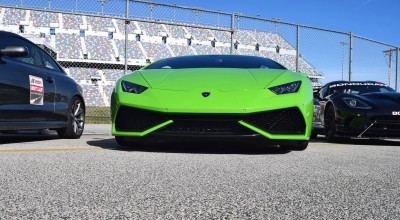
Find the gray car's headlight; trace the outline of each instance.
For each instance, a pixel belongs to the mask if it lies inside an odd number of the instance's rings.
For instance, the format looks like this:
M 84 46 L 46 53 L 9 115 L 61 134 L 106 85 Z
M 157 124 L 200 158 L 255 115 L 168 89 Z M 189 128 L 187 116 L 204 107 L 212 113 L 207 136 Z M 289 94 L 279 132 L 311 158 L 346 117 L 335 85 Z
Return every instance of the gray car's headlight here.
M 138 94 L 140 94 L 149 88 L 147 87 L 133 83 L 125 81 L 123 81 L 121 82 L 122 90 L 125 92 L 133 93 Z
M 343 97 L 342 99 L 349 107 L 356 108 L 365 109 L 369 109 L 372 107 L 370 106 L 364 102 L 356 98 L 348 97 Z
M 300 87 L 301 83 L 301 81 L 297 81 L 293 82 L 271 87 L 268 89 L 270 90 L 276 94 L 279 95 L 283 94 L 294 93 L 298 91 Z

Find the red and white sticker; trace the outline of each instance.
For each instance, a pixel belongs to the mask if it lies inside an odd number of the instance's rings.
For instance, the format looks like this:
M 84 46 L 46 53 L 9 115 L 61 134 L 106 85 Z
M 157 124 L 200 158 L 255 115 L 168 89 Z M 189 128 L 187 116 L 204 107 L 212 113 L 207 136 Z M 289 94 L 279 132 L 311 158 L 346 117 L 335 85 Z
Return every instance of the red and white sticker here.
M 43 80 L 42 78 L 30 75 L 29 74 L 30 90 L 30 104 L 35 105 L 43 105 L 44 93 L 44 89 Z

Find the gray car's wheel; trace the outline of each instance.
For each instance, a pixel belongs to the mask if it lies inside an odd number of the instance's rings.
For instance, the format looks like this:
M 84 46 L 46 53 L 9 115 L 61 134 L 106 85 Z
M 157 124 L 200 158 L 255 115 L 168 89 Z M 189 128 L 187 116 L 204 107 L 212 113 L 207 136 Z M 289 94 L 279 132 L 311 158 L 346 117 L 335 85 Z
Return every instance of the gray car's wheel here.
M 302 151 L 306 149 L 308 147 L 309 141 L 298 141 L 297 144 L 289 145 L 280 145 L 280 149 L 285 150 Z
M 57 134 L 58 132 L 59 137 L 63 138 L 72 139 L 76 139 L 80 138 L 82 134 L 84 129 L 85 117 L 85 107 L 83 101 L 78 97 L 73 97 L 70 104 L 68 111 L 67 118 L 67 127 L 59 129 L 57 129 Z
M 329 142 L 333 142 L 338 140 L 337 135 L 336 125 L 335 120 L 335 110 L 333 105 L 330 105 L 326 111 L 324 119 L 324 122 L 325 136 L 328 141 Z

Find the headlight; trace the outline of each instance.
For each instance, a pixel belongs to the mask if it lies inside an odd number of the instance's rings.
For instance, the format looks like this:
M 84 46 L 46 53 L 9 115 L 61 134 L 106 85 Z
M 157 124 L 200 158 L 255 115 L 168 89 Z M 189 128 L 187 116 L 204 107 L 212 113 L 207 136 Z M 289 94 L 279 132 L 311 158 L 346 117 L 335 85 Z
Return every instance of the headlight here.
M 300 87 L 301 83 L 301 81 L 296 81 L 294 82 L 293 82 L 276 86 L 268 88 L 271 90 L 271 91 L 278 95 L 290 93 L 294 93 L 298 91 Z
M 372 107 L 370 106 L 364 102 L 358 99 L 349 97 L 343 97 L 342 99 L 349 107 L 356 108 L 365 109 L 369 109 Z
M 138 94 L 140 94 L 146 90 L 147 90 L 148 87 L 147 87 L 133 83 L 125 81 L 121 81 L 122 89 L 125 93 L 126 92 Z

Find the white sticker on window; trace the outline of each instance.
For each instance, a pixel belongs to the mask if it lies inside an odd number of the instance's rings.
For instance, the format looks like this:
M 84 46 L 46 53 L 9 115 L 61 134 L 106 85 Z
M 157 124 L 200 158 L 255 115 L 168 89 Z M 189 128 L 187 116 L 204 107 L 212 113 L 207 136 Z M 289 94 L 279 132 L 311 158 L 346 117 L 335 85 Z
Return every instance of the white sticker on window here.
M 30 90 L 30 104 L 35 105 L 43 105 L 44 93 L 44 89 L 43 80 L 42 78 L 30 75 L 29 74 Z

